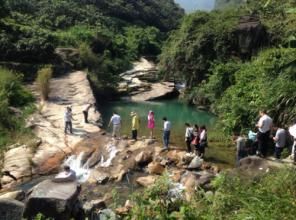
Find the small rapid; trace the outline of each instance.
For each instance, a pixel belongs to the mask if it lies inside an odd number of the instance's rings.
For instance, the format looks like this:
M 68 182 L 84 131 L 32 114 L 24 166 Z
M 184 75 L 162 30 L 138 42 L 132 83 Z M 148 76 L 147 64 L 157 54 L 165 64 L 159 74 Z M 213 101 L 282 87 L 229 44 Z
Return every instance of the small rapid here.
M 77 179 L 79 183 L 83 183 L 87 181 L 89 177 L 90 173 L 90 170 L 87 163 L 83 164 L 82 161 L 84 154 L 84 152 L 81 152 L 78 156 L 76 155 L 72 155 L 66 159 L 63 165 L 67 165 L 69 166 L 71 170 L 75 171 Z

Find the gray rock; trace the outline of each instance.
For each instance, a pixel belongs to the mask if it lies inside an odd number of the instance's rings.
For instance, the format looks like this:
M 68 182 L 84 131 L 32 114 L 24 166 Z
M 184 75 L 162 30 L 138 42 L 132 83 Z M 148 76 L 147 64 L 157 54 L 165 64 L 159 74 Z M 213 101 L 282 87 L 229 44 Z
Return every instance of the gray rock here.
M 190 169 L 197 169 L 201 168 L 203 161 L 204 160 L 199 157 L 197 156 L 193 158 L 188 167 Z
M 22 220 L 23 213 L 24 209 L 24 204 L 18 201 L 9 199 L 0 199 L 0 219 L 3 220 Z
M 32 217 L 39 213 L 41 213 L 47 217 L 53 218 L 57 220 L 66 220 L 70 219 L 72 210 L 77 202 L 80 189 L 76 182 L 55 183 L 50 180 L 46 180 L 33 187 L 27 200 L 26 205 L 24 216 L 28 218 Z
M 98 148 L 91 156 L 87 161 L 86 163 L 87 163 L 89 168 L 91 168 L 95 166 L 101 159 L 101 150 Z
M 107 208 L 106 207 L 105 201 L 101 199 L 97 199 L 99 200 L 93 200 L 89 202 L 84 203 L 83 205 L 83 209 L 86 216 L 90 218 L 91 217 L 93 212 L 96 211 L 103 209 Z

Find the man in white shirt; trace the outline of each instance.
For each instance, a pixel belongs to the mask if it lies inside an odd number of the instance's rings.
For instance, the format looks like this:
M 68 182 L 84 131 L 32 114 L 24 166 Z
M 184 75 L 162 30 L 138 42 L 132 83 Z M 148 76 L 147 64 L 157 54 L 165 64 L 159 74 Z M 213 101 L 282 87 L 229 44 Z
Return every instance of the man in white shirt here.
M 169 145 L 168 147 L 169 143 L 170 134 L 171 126 L 171 122 L 166 119 L 168 118 L 164 117 L 163 119 L 164 123 L 163 132 L 163 139 L 164 147 L 163 149 L 167 150 L 169 149 Z
M 263 110 L 259 112 L 260 118 L 256 126 L 257 126 L 259 131 L 258 131 L 257 135 L 258 143 L 258 148 L 257 155 L 265 157 L 267 153 L 267 149 L 269 140 L 270 132 L 272 125 L 272 119 L 265 113 L 267 112 Z
M 108 127 L 110 127 L 110 126 L 112 122 L 113 127 L 113 131 L 112 133 L 113 137 L 121 138 L 120 137 L 120 133 L 121 123 L 121 119 L 120 115 L 119 115 L 115 112 L 114 111 L 113 115 L 110 120 Z

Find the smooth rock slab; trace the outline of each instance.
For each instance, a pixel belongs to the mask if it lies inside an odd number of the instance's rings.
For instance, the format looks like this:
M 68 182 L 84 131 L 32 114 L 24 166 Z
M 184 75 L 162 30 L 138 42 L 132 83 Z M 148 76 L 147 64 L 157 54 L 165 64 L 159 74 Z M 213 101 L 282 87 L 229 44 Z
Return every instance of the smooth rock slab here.
M 57 220 L 65 220 L 70 219 L 71 215 L 74 205 L 77 201 L 80 189 L 76 182 L 55 183 L 50 180 L 45 180 L 39 184 L 34 187 L 33 188 L 27 200 L 24 216 L 29 218 L 34 216 L 39 213 L 43 214 L 47 217 L 51 217 Z

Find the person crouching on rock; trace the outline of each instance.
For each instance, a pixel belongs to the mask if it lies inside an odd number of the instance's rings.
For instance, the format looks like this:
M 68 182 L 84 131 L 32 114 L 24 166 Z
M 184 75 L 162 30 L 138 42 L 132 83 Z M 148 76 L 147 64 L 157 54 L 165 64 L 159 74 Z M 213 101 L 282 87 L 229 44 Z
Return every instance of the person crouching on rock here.
M 138 114 L 135 112 L 131 112 L 132 122 L 132 139 L 137 140 L 138 131 L 140 123 L 140 120 Z
M 95 105 L 93 104 L 87 104 L 89 105 L 85 106 L 85 109 L 83 111 L 84 119 L 85 123 L 89 123 L 88 120 L 88 113 L 91 107 L 94 107 L 95 109 Z
M 63 169 L 64 169 L 64 171 L 58 174 L 52 181 L 55 182 L 72 182 L 77 180 L 76 173 L 74 170 L 70 169 L 71 168 L 67 165 L 65 165 Z

